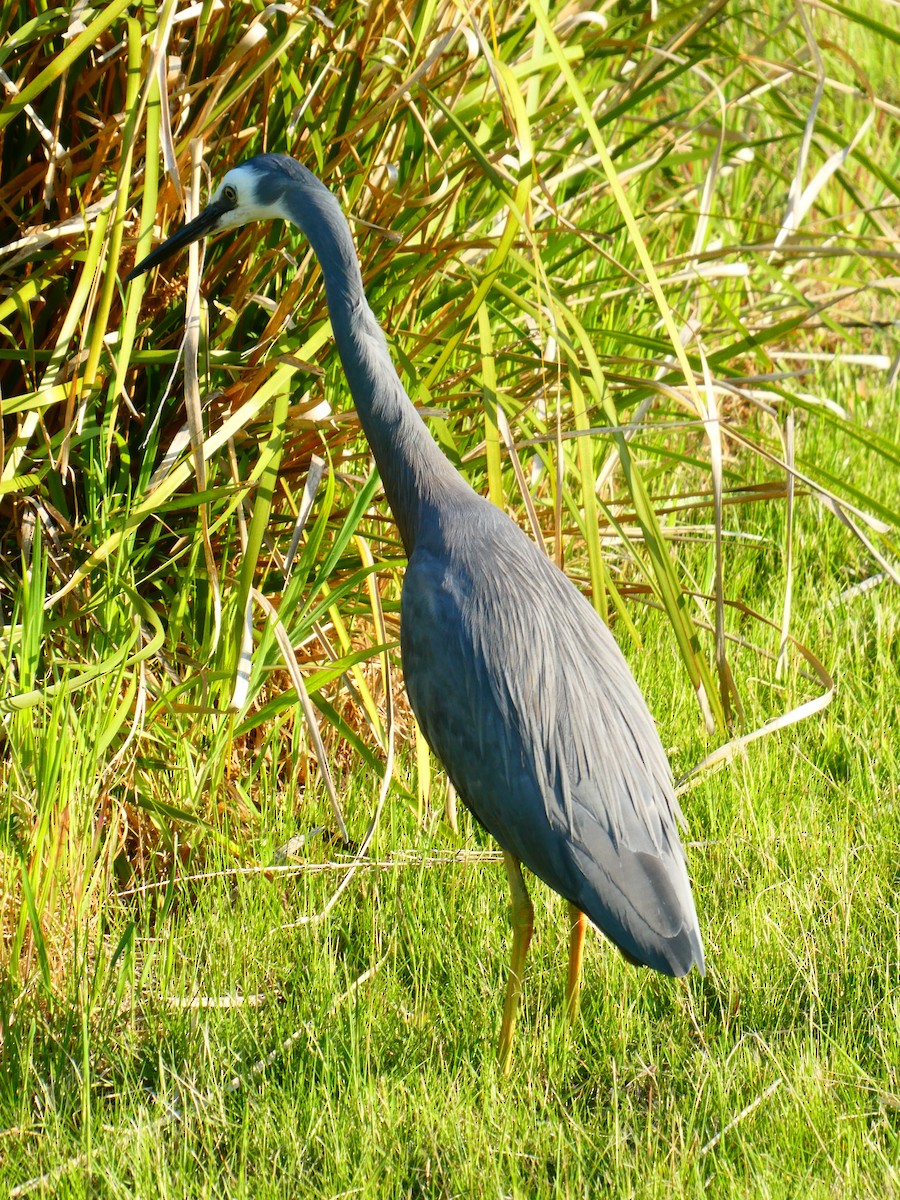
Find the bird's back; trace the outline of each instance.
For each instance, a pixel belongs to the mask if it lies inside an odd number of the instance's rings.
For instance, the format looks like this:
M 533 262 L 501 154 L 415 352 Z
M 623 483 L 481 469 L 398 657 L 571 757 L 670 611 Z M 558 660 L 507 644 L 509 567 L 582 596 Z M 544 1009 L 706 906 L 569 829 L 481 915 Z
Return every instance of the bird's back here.
M 585 913 L 629 957 L 672 976 L 686 974 L 694 964 L 703 969 L 703 949 L 677 827 L 681 816 L 673 791 L 670 770 L 654 724 L 628 666 L 606 626 L 580 592 L 502 512 L 473 493 L 457 493 L 421 532 L 409 563 L 403 589 L 401 636 L 405 683 L 419 724 L 467 807 L 504 848 Z

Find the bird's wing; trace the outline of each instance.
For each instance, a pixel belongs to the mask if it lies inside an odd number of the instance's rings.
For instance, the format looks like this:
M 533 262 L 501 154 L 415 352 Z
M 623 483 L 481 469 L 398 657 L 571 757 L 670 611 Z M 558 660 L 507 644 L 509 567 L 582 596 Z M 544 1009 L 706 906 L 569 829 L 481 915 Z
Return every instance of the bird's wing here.
M 591 606 L 535 545 L 498 513 L 501 520 L 439 554 L 415 551 L 404 587 L 402 622 L 403 657 L 410 700 L 426 736 L 468 807 L 507 850 L 580 908 L 631 956 L 669 973 L 682 974 L 703 957 L 677 826 L 681 816 L 672 788 L 669 766 L 647 706 L 613 637 Z M 478 544 L 478 563 L 472 562 L 465 549 Z

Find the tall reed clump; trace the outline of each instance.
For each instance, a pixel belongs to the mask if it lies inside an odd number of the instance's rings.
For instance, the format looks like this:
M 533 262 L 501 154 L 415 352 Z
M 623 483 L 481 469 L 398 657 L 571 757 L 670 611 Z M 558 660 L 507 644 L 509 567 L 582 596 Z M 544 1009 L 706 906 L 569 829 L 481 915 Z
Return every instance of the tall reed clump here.
M 3 951 L 14 997 L 35 980 L 48 996 L 96 932 L 104 896 L 136 879 L 173 872 L 212 839 L 251 859 L 263 791 L 278 790 L 294 806 L 349 753 L 381 770 L 388 733 L 379 647 L 395 647 L 400 546 L 376 487 L 329 336 L 323 289 L 306 245 L 286 227 L 248 227 L 208 249 L 201 290 L 183 262 L 123 289 L 125 269 L 204 197 L 210 175 L 261 149 L 294 153 L 339 193 L 353 221 L 367 287 L 407 386 L 445 450 L 477 487 L 510 509 L 585 588 L 625 642 L 640 646 L 640 599 L 664 609 L 702 737 L 748 732 L 827 702 L 828 674 L 791 643 L 791 571 L 754 632 L 729 585 L 729 549 L 748 504 L 785 509 L 777 551 L 791 561 L 794 505 L 819 503 L 857 531 L 862 567 L 894 576 L 900 449 L 866 422 L 866 373 L 891 369 L 890 329 L 896 317 L 898 109 L 893 78 L 864 76 L 852 49 L 876 37 L 897 48 L 898 31 L 842 6 L 777 6 L 765 16 L 738 6 L 496 5 L 337 5 L 327 13 L 296 5 L 141 6 L 118 0 L 85 10 L 5 8 L 0 23 L 2 185 L 0 574 L 3 766 Z M 873 466 L 865 494 L 804 455 L 809 424 L 829 423 Z M 833 387 L 812 387 L 814 365 L 841 364 Z M 785 709 L 755 681 L 785 680 Z

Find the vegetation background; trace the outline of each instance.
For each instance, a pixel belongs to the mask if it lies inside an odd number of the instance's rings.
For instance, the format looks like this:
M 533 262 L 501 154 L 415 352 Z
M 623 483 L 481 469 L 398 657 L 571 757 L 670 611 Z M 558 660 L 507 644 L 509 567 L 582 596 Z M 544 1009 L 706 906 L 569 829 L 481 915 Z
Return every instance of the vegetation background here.
M 33 3 L 0 10 L 0 579 L 2 696 L 0 1180 L 12 1196 L 542 1195 L 887 1196 L 900 1194 L 900 943 L 898 802 L 900 422 L 896 407 L 900 14 L 896 4 L 790 3 L 349 3 Z M 632 970 L 596 938 L 589 948 L 583 1017 L 572 1031 L 562 1022 L 564 919 L 542 889 L 513 1079 L 500 1079 L 493 1058 L 507 952 L 504 881 L 492 846 L 453 805 L 405 706 L 395 660 L 402 555 L 333 353 L 318 267 L 294 230 L 252 226 L 208 248 L 201 287 L 197 256 L 122 288 L 126 269 L 197 206 L 226 167 L 263 148 L 294 153 L 339 193 L 352 220 L 368 291 L 409 391 L 452 461 L 546 545 L 614 627 L 662 728 L 683 791 L 709 974 L 677 983 Z

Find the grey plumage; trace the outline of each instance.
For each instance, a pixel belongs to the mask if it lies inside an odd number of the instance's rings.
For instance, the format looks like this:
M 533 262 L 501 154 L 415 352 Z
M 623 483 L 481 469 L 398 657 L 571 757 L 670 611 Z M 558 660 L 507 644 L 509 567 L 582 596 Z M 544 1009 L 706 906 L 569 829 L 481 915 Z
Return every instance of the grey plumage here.
M 204 213 L 135 267 L 134 276 L 205 233 L 277 215 L 293 221 L 307 236 L 323 270 L 331 323 L 348 383 L 409 559 L 402 595 L 401 650 L 408 697 L 426 738 L 470 810 L 503 848 L 589 917 L 632 960 L 675 977 L 704 966 L 703 948 L 677 827 L 682 820 L 657 730 L 627 664 L 608 629 L 579 591 L 507 516 L 473 491 L 440 451 L 407 396 L 393 366 L 382 331 L 368 305 L 349 228 L 335 197 L 302 165 L 283 155 L 260 155 L 228 173 Z
M 405 682 L 411 703 L 428 741 L 468 807 L 500 844 L 586 915 L 631 958 L 671 975 L 684 975 L 694 963 L 703 967 L 703 952 L 677 828 L 680 815 L 667 762 L 654 725 L 620 650 L 596 612 L 551 561 L 502 513 L 476 495 L 461 498 L 434 528 L 422 529 L 409 563 L 402 597 L 401 640 Z

